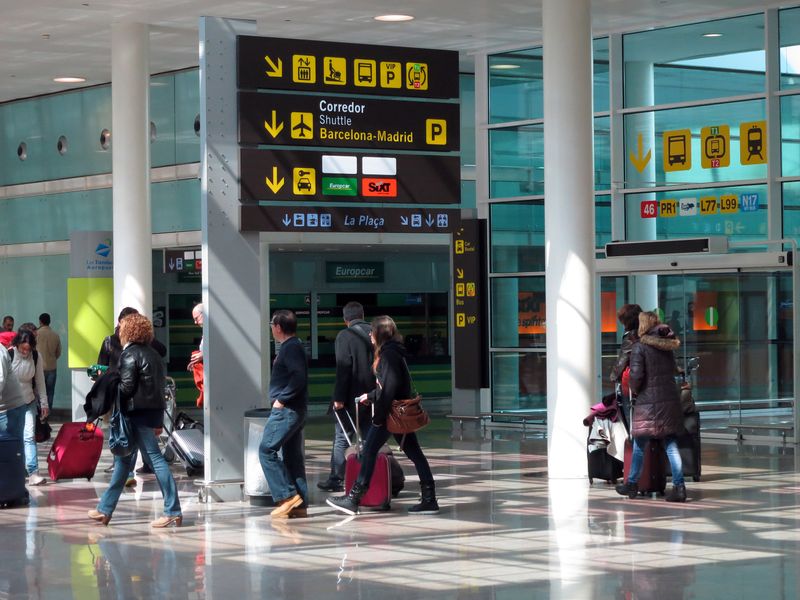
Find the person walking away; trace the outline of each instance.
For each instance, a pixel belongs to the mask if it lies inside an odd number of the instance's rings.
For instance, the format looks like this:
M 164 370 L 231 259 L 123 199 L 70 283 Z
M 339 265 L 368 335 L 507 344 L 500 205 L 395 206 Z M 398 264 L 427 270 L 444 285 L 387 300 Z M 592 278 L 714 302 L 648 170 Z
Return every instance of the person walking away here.
M 24 445 L 23 441 L 27 408 L 22 387 L 12 368 L 12 360 L 5 346 L 0 345 L 0 437 L 12 437 L 19 440 L 18 453 L 24 456 Z M 29 501 L 26 489 L 26 496 L 21 502 L 26 505 Z
M 26 409 L 23 440 L 27 474 L 29 485 L 36 486 L 44 484 L 46 480 L 39 473 L 37 447 L 35 435 L 36 421 L 41 413 L 42 419 L 46 419 L 49 414 L 43 370 L 43 362 L 36 349 L 37 345 L 36 335 L 30 330 L 20 328 L 12 343 L 12 349 L 8 352 L 12 359 L 12 369 L 21 385 L 25 400 Z
M 655 312 L 642 312 L 639 316 L 638 342 L 633 345 L 630 357 L 630 386 L 634 396 L 632 427 L 633 449 L 630 470 L 627 481 L 616 486 L 616 492 L 632 499 L 637 497 L 638 491 L 637 483 L 643 465 L 645 445 L 652 439 L 665 439 L 667 457 L 672 468 L 673 488 L 666 498 L 667 502 L 686 502 L 686 492 L 681 459 L 675 435 L 683 431 L 683 413 L 680 402 L 679 389 L 675 381 L 676 366 L 674 352 L 680 346 L 680 342 L 668 325 L 661 324 Z
M 153 470 L 164 500 L 164 515 L 149 524 L 154 528 L 165 528 L 171 525 L 180 526 L 182 522 L 182 513 L 176 484 L 168 465 L 160 451 L 154 430 L 163 428 L 165 371 L 162 359 L 150 344 L 154 336 L 152 324 L 148 318 L 137 313 L 128 315 L 120 321 L 118 334 L 123 347 L 118 363 L 120 408 L 129 420 L 135 445 L 145 461 Z M 114 456 L 114 468 L 109 486 L 102 496 L 96 508 L 88 511 L 88 518 L 106 525 L 110 522 L 136 455 Z
M 622 393 L 621 404 L 624 416 L 624 421 L 629 427 L 630 419 L 630 397 L 628 383 L 628 370 L 631 350 L 638 339 L 639 315 L 642 311 L 639 304 L 626 304 L 619 308 L 617 315 L 619 321 L 622 325 L 624 330 L 616 362 L 610 374 L 610 380 L 616 384 L 620 384 L 620 389 Z
M 364 309 L 360 303 L 353 301 L 346 304 L 343 309 L 343 317 L 346 327 L 337 334 L 335 341 L 336 373 L 334 389 L 331 403 L 328 413 L 339 412 L 340 418 L 334 422 L 334 438 L 330 462 L 330 471 L 327 481 L 318 483 L 317 487 L 324 491 L 332 492 L 343 491 L 346 459 L 346 451 L 349 445 L 347 436 L 356 433 L 343 430 L 342 426 L 349 428 L 351 418 L 355 421 L 355 409 L 360 411 L 358 420 L 363 438 L 369 426 L 368 412 L 360 410 L 365 406 L 353 399 L 375 389 L 375 378 L 372 372 L 373 355 L 370 334 L 371 327 L 364 319 Z M 344 412 L 350 413 L 350 419 Z
M 271 513 L 271 518 L 307 518 L 308 494 L 304 458 L 303 435 L 308 403 L 308 388 L 307 357 L 302 343 L 296 336 L 297 322 L 296 315 L 290 310 L 277 310 L 270 321 L 273 338 L 281 345 L 272 367 L 269 389 L 269 397 L 272 404 L 272 409 L 264 430 L 259 449 L 260 462 L 266 479 L 277 507 Z M 283 460 L 277 454 L 282 450 Z
M 37 345 L 39 354 L 43 362 L 43 368 L 47 399 L 49 409 L 52 411 L 54 400 L 54 394 L 57 377 L 57 361 L 62 352 L 60 336 L 50 328 L 51 321 L 51 317 L 49 313 L 42 313 L 39 317 L 39 326 L 37 332 Z
M 371 338 L 376 351 L 373 366 L 377 379 L 377 387 L 368 394 L 363 394 L 357 401 L 373 404 L 375 409 L 371 427 L 367 435 L 361 457 L 362 461 L 358 476 L 348 495 L 329 497 L 326 502 L 335 509 L 348 514 L 357 514 L 360 500 L 367 490 L 373 473 L 378 452 L 388 439 L 390 434 L 386 426 L 386 419 L 393 400 L 410 398 L 412 391 L 411 377 L 406 362 L 402 339 L 393 320 L 388 316 L 378 316 L 371 322 Z M 419 477 L 421 492 L 421 502 L 408 509 L 411 514 L 436 514 L 440 510 L 436 499 L 434 479 L 428 462 L 420 446 L 415 432 L 403 435 L 395 434 L 395 439 L 409 459 L 413 462 Z

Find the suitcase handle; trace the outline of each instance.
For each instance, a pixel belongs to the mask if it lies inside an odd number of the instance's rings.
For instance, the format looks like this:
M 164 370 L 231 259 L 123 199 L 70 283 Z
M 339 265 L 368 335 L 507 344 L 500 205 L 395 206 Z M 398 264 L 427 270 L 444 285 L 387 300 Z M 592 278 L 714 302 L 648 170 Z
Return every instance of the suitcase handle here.
M 79 437 L 81 441 L 85 441 L 93 439 L 95 435 L 95 431 L 98 427 L 99 419 L 95 421 L 90 421 L 85 424 L 83 428 L 80 429 L 79 433 Z

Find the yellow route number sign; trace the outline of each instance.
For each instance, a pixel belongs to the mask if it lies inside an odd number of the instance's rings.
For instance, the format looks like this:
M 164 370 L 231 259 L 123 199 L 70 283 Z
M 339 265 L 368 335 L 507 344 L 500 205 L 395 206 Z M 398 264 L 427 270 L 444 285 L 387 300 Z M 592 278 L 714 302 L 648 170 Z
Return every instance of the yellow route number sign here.
M 677 216 L 677 200 L 673 199 L 664 199 L 659 202 L 659 216 L 663 218 L 669 218 Z
M 700 197 L 700 214 L 705 215 L 715 214 L 719 211 L 718 199 L 712 195 L 707 197 Z
M 739 201 L 738 196 L 731 194 L 721 196 L 719 200 L 720 210 L 721 213 L 734 213 L 738 212 L 739 208 Z

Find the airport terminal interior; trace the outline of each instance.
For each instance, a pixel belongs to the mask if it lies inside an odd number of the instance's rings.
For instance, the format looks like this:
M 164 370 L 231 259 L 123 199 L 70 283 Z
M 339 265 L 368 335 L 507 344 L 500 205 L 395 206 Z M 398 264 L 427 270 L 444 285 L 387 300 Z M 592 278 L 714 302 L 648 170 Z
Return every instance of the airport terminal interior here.
M 142 292 L 176 390 L 174 408 L 205 424 L 206 465 L 199 472 L 172 461 L 184 515 L 183 526 L 155 532 L 148 523 L 160 515 L 161 495 L 153 475 L 136 475 L 107 528 L 85 518 L 109 482 L 112 456 L 104 450 L 94 477 L 30 486 L 30 505 L 1 509 L 0 598 L 348 598 L 779 599 L 800 597 L 800 480 L 797 451 L 800 321 L 798 316 L 800 213 L 800 5 L 749 0 L 532 0 L 409 2 L 299 0 L 293 3 L 31 0 L 4 10 L 0 39 L 0 312 L 22 324 L 47 311 L 65 349 L 58 361 L 51 439 L 37 447 L 42 474 L 61 425 L 81 418 L 88 368 L 124 301 Z M 335 340 L 347 301 L 363 304 L 367 318 L 390 314 L 403 336 L 410 372 L 433 421 L 418 435 L 432 466 L 441 510 L 438 515 L 407 514 L 421 492 L 413 464 L 401 455 L 407 485 L 389 509 L 348 517 L 329 508 L 317 484 L 327 477 L 334 423 L 327 413 L 336 374 Z M 682 342 L 675 354 L 698 413 L 702 470 L 687 478 L 688 502 L 674 505 L 658 494 L 629 499 L 615 493 L 613 482 L 585 476 L 589 408 L 616 389 L 609 377 L 623 333 L 616 311 L 633 301 L 656 313 Z M 294 310 L 309 369 L 305 455 L 311 499 L 308 519 L 275 519 L 247 493 L 248 409 L 269 406 L 265 391 L 277 347 L 266 322 L 276 309 Z M 216 344 L 206 359 L 207 401 L 203 407 L 187 363 L 200 344 Z M 141 60 L 146 91 L 134 95 L 122 55 Z M 198 328 L 191 309 L 202 300 L 208 321 Z M 147 117 L 131 129 L 120 113 L 140 111 Z M 391 64 L 406 69 L 396 86 Z

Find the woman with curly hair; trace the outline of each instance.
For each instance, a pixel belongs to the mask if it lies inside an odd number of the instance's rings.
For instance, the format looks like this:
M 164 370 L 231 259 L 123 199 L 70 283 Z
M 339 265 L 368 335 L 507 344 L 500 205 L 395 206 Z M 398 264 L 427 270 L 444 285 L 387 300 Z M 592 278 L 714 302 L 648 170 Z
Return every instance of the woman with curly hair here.
M 119 335 L 123 348 L 119 361 L 120 382 L 119 386 L 120 408 L 129 420 L 136 448 L 140 451 L 144 460 L 154 471 L 164 499 L 164 515 L 150 524 L 154 528 L 164 528 L 171 525 L 180 526 L 182 522 L 182 514 L 175 481 L 161 453 L 153 430 L 162 428 L 165 403 L 163 392 L 165 381 L 164 367 L 158 353 L 149 345 L 153 338 L 153 328 L 149 318 L 139 314 L 131 314 L 120 322 Z M 114 469 L 109 487 L 101 498 L 97 508 L 88 512 L 88 517 L 107 526 L 110 520 L 131 469 L 133 455 L 115 456 Z

